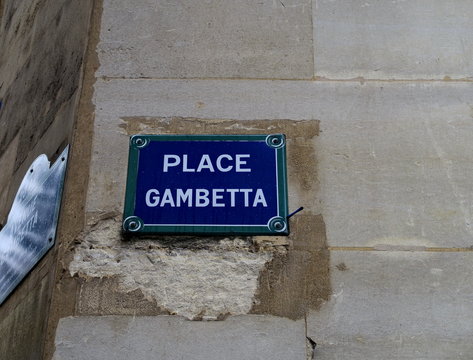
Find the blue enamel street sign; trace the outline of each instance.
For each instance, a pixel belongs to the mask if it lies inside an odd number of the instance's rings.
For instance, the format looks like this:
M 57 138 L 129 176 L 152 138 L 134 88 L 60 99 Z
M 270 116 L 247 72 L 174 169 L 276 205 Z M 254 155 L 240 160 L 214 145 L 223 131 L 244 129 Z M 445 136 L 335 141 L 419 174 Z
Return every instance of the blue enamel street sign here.
M 246 234 L 250 235 L 263 234 L 285 235 L 289 233 L 287 217 L 287 195 L 285 137 L 281 134 L 273 135 L 134 135 L 130 140 L 128 173 L 123 226 L 124 231 L 130 233 Z

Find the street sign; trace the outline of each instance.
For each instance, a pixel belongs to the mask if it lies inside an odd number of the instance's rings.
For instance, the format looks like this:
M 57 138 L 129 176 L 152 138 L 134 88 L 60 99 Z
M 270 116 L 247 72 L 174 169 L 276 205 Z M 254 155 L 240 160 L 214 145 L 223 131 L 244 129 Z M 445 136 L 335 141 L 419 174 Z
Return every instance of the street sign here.
M 0 305 L 41 259 L 54 244 L 55 240 L 60 206 L 69 148 L 67 147 L 51 167 L 46 155 L 39 156 L 30 167 L 23 179 L 15 198 L 5 226 L 0 230 Z
M 285 235 L 289 233 L 287 216 L 286 145 L 285 136 L 281 134 L 273 135 L 136 135 L 130 138 L 128 173 L 123 228 L 125 232 L 134 233 L 246 234 L 251 235 L 264 234 Z

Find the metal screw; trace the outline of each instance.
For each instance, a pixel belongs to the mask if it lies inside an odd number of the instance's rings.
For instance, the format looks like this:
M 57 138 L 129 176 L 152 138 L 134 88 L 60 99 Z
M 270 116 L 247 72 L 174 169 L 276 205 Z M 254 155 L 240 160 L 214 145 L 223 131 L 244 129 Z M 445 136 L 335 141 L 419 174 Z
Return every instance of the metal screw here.
M 138 223 L 135 221 L 131 221 L 129 224 L 129 229 L 132 230 L 136 230 L 138 227 Z
M 140 146 L 144 144 L 144 140 L 140 138 L 137 138 L 135 144 L 136 142 L 136 145 Z
M 284 228 L 284 224 L 282 222 L 278 221 L 274 223 L 274 228 L 277 230 L 282 230 Z
M 271 143 L 274 145 L 279 145 L 281 142 L 279 138 L 275 137 L 271 139 Z

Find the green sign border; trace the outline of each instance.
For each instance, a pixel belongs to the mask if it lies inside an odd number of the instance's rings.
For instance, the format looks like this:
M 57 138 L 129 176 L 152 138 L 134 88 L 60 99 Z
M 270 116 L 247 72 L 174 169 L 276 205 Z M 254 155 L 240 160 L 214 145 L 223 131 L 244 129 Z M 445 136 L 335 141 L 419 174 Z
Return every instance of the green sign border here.
M 123 231 L 129 234 L 172 234 L 223 235 L 289 235 L 288 208 L 288 201 L 286 159 L 286 139 L 284 134 L 267 134 L 265 135 L 135 135 L 130 138 L 129 149 L 128 169 L 123 220 Z M 207 225 L 203 226 L 190 225 L 186 226 L 152 226 L 144 224 L 140 218 L 136 217 L 134 213 L 140 149 L 145 147 L 151 142 L 165 142 L 167 141 L 254 141 L 258 142 L 265 141 L 267 145 L 276 150 L 278 181 L 278 210 L 279 216 L 272 218 L 267 226 Z

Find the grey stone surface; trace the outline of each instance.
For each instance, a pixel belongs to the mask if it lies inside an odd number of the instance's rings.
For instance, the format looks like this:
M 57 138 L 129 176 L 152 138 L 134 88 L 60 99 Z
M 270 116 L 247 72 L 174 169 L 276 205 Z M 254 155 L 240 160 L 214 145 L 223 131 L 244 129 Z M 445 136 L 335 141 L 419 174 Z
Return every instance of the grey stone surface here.
M 143 0 L 131 2 L 127 0 L 104 0 L 101 41 L 98 47 L 101 66 L 97 74 L 101 76 L 133 78 L 153 77 L 166 78 L 222 77 L 241 78 L 313 78 L 312 13 L 310 0 L 286 0 L 282 2 L 270 0 L 255 1 L 249 0 L 241 1 L 197 0 L 182 2 L 159 0 Z
M 369 359 L 471 359 L 473 348 L 471 340 L 473 333 L 473 286 L 470 280 L 473 269 L 473 252 L 453 253 L 411 252 L 367 252 L 333 251 L 331 255 L 331 274 L 333 293 L 330 301 L 324 304 L 318 312 L 311 312 L 307 320 L 308 336 L 318 343 L 315 359 Z
M 306 155 L 316 157 L 320 197 L 303 199 L 290 195 L 290 209 L 304 206 L 316 213 L 322 213 L 327 227 L 328 244 L 332 246 L 383 246 L 468 247 L 473 245 L 473 222 L 471 182 L 473 147 L 473 109 L 473 87 L 468 83 L 389 83 L 381 82 L 357 83 L 282 81 L 142 80 L 109 80 L 97 82 L 95 100 L 97 108 L 94 141 L 94 151 L 103 155 L 93 157 L 87 205 L 87 212 L 121 211 L 124 197 L 128 146 L 128 135 L 122 126 L 126 117 L 149 117 L 148 121 L 153 122 L 153 117 L 186 116 L 208 119 L 235 119 L 243 121 L 254 119 L 319 119 L 321 132 L 315 141 L 316 153 Z M 138 130 L 147 133 L 150 128 L 144 122 Z M 295 192 L 294 184 L 289 183 L 291 195 Z
M 87 39 L 87 32 L 90 14 L 91 0 L 86 0 L 79 2 L 60 2 L 35 0 L 20 2 L 8 0 L 3 1 L 4 13 L 1 20 L 0 47 L 9 51 L 0 51 L 0 99 L 3 105 L 0 111 L 0 153 L 4 151 L 13 138 L 21 131 L 15 170 L 26 158 L 30 150 L 40 141 L 41 137 L 56 119 L 61 120 L 67 134 L 73 120 L 77 90 L 81 77 L 82 61 Z M 64 133 L 61 137 L 55 140 L 56 150 L 64 140 Z
M 134 317 L 129 316 L 81 317 L 61 319 L 56 336 L 56 350 L 53 360 L 110 360 L 143 360 L 147 359 L 174 360 L 181 359 L 204 360 L 240 360 L 245 359 L 260 360 L 306 360 L 306 351 L 304 321 L 296 321 L 268 316 L 246 316 L 230 317 L 223 321 L 187 321 L 176 316 Z
M 313 7 L 314 23 L 315 71 L 317 76 L 338 79 L 361 77 L 373 79 L 442 79 L 447 76 L 451 78 L 471 78 L 473 74 L 473 41 L 470 35 L 473 30 L 473 21 L 471 17 L 473 10 L 473 3 L 468 0 L 362 0 L 351 1 L 339 0 L 316 0 Z
M 0 224 L 5 224 L 6 219 L 9 211 L 9 197 L 8 197 L 11 179 L 12 174 L 13 176 L 14 167 L 16 160 L 19 138 L 17 135 L 11 142 L 6 149 L 4 153 L 0 155 L 0 220 Z
M 82 61 L 88 35 L 88 27 L 92 0 L 66 2 L 49 0 L 32 0 L 26 1 L 0 0 L 0 100 L 2 104 L 0 111 L 0 221 L 4 219 L 20 183 L 32 161 L 40 154 L 46 153 L 50 158 L 71 139 L 78 93 L 82 71 Z M 45 256 L 0 307 L 0 358 L 11 360 L 42 360 L 48 331 L 47 326 L 51 297 L 54 286 L 54 269 L 57 263 L 56 253 L 52 251 Z
M 34 360 L 41 359 L 42 351 L 44 347 L 44 336 L 46 323 L 48 314 L 50 290 L 52 283 L 52 278 L 47 276 L 40 278 L 37 272 L 29 278 L 34 277 L 34 281 L 25 281 L 20 286 L 2 306 L 0 314 L 0 350 L 1 358 L 7 360 Z

